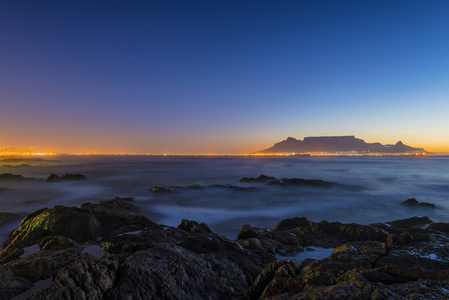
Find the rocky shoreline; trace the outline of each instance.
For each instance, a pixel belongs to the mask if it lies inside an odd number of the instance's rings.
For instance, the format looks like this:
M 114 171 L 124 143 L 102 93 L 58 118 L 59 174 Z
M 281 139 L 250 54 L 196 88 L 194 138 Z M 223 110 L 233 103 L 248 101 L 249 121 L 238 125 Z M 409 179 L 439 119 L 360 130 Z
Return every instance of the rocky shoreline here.
M 0 299 L 300 299 L 447 299 L 449 295 L 449 223 L 436 223 L 426 217 L 416 217 L 384 223 L 365 225 L 321 221 L 313 222 L 303 217 L 282 220 L 271 230 L 245 225 L 241 227 L 237 240 L 231 240 L 218 234 L 206 224 L 183 220 L 177 228 L 157 224 L 143 216 L 132 213 L 137 210 L 132 198 L 116 198 L 111 200 L 83 204 L 78 207 L 56 206 L 52 208 L 44 208 L 27 215 L 16 230 L 11 233 L 0 254 Z M 331 255 L 321 260 L 307 259 L 301 261 L 276 259 L 283 256 L 293 256 L 310 246 L 334 248 Z M 7 221 L 14 216 L 3 214 L 1 219 Z

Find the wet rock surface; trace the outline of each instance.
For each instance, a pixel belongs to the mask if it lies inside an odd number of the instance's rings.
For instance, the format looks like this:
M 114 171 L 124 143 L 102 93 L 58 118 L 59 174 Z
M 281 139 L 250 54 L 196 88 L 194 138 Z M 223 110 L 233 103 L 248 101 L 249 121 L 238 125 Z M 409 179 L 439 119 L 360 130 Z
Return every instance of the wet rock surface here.
M 302 217 L 282 220 L 271 230 L 245 225 L 241 227 L 237 241 L 230 240 L 217 234 L 209 225 L 190 220 L 182 220 L 177 228 L 157 224 L 142 216 L 124 213 L 136 209 L 131 198 L 116 198 L 111 200 L 84 204 L 79 207 L 59 206 L 41 209 L 26 216 L 16 230 L 11 233 L 0 254 L 0 299 L 8 299 L 18 296 L 25 299 L 430 299 L 446 299 L 449 289 L 449 223 L 433 223 L 428 217 L 416 217 L 384 223 L 365 225 L 321 221 L 314 222 Z M 281 255 L 294 255 L 310 246 L 335 248 L 330 256 L 321 260 L 307 259 L 301 261 L 275 259 Z
M 1 282 L 0 299 L 8 299 L 19 295 L 27 299 L 195 299 L 206 297 L 212 299 L 228 299 L 247 291 L 264 266 L 275 260 L 274 255 L 258 255 L 243 247 L 237 242 L 218 235 L 207 225 L 183 219 L 178 228 L 159 225 L 142 216 L 123 213 L 122 207 L 127 207 L 132 200 L 119 198 L 110 200 L 84 204 L 79 207 L 65 207 L 43 208 L 26 216 L 16 230 L 11 233 L 0 256 L 0 276 Z M 86 249 L 94 247 L 101 250 L 98 258 Z M 47 285 L 32 291 L 26 296 L 28 291 L 43 283 Z
M 340 242 L 344 244 L 337 246 L 329 257 L 320 260 L 306 259 L 296 266 L 286 259 L 285 265 L 273 263 L 261 273 L 262 280 L 256 280 L 250 290 L 240 299 L 448 299 L 449 287 L 449 237 L 442 229 L 447 230 L 449 223 L 433 223 L 428 217 L 414 217 L 408 219 L 369 225 L 345 224 L 323 222 L 315 223 L 303 218 L 295 218 L 283 220 L 271 231 L 242 227 L 239 237 L 242 240 L 260 239 L 262 245 L 271 245 L 281 242 L 276 251 L 285 247 L 284 235 L 278 236 L 276 232 L 295 233 L 296 237 L 290 236 L 301 246 L 311 243 L 330 246 Z

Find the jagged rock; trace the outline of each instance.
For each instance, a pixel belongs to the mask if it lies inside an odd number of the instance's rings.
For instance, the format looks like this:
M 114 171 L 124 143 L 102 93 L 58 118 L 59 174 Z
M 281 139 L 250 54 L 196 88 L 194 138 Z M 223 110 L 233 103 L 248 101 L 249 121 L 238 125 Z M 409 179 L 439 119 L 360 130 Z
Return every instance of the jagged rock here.
M 194 184 L 192 185 L 186 186 L 185 189 L 197 190 L 201 190 L 205 188 L 198 184 Z
M 412 217 L 412 218 L 397 220 L 385 223 L 389 225 L 395 229 L 399 229 L 406 230 L 423 228 L 432 223 L 434 222 L 429 218 L 427 217 Z
M 274 180 L 278 180 L 274 177 L 270 177 L 263 174 L 256 178 L 245 177 L 240 179 L 240 182 L 249 183 L 266 183 L 270 182 Z
M 204 223 L 199 224 L 195 221 L 191 221 L 183 219 L 177 228 L 190 233 L 199 233 L 197 232 L 216 234 L 216 233 L 211 227 Z
M 249 294 L 250 299 L 259 299 L 268 284 L 272 281 L 275 276 L 285 278 L 290 278 L 294 275 L 294 271 L 297 269 L 297 264 L 295 260 L 275 260 L 270 264 L 262 270 L 262 272 L 258 275 L 250 289 L 248 294 Z
M 292 276 L 275 276 L 265 288 L 260 298 L 279 299 L 405 299 L 413 294 L 413 298 L 406 299 L 426 299 L 430 298 L 445 299 L 447 295 L 446 290 L 449 286 L 448 260 L 444 256 L 447 250 L 443 247 L 435 244 L 432 249 L 439 253 L 434 256 L 427 250 L 419 244 L 414 245 L 418 248 L 402 247 L 395 247 L 379 242 L 366 241 L 346 244 L 336 248 L 330 257 L 320 260 L 315 260 L 297 268 Z M 409 289 L 414 288 L 412 293 Z M 288 274 L 292 274 L 291 270 Z
M 153 298 L 176 299 L 195 299 L 202 298 L 206 295 L 212 299 L 225 299 L 232 298 L 247 291 L 263 267 L 275 259 L 274 255 L 261 248 L 259 252 L 253 252 L 243 247 L 238 243 L 218 235 L 207 224 L 199 224 L 194 221 L 183 220 L 178 228 L 157 225 L 144 217 L 136 215 L 119 214 L 109 209 L 113 203 L 124 199 L 112 199 L 114 200 L 95 203 L 83 204 L 79 208 L 58 206 L 50 209 L 44 208 L 28 215 L 11 235 L 4 250 L 0 254 L 0 278 L 7 277 L 5 281 L 6 289 L 0 293 L 10 298 L 19 295 L 28 299 L 130 299 Z M 46 281 L 53 278 L 49 286 L 33 292 L 27 297 L 23 293 L 37 282 Z M 104 251 L 101 258 L 94 257 L 86 249 L 85 243 Z
M 449 223 L 435 222 L 428 225 L 427 229 L 431 230 L 435 230 L 446 233 L 449 233 Z
M 39 244 L 42 250 L 59 250 L 73 247 L 77 244 L 71 239 L 63 236 L 48 236 L 50 237 L 45 237 Z
M 9 173 L 3 173 L 1 174 L 0 175 L 0 180 L 7 181 L 19 181 L 27 179 L 25 177 L 21 175 L 17 175 Z
M 2 290 L 7 287 L 12 280 L 11 280 L 14 276 L 14 275 L 10 268 L 6 266 L 0 265 L 0 297 L 1 295 L 1 290 Z M 2 297 L 1 297 L 2 299 L 4 298 Z
M 115 285 L 107 294 L 108 299 L 122 299 L 130 296 L 135 299 L 152 297 L 166 299 L 195 299 L 207 297 L 211 299 L 229 299 L 247 290 L 261 270 L 263 266 L 274 260 L 274 254 L 268 258 L 243 248 L 237 243 L 222 237 L 208 230 L 194 230 L 193 234 L 191 228 L 204 228 L 200 223 L 184 220 L 180 224 L 183 229 L 168 227 L 161 229 L 145 230 L 137 234 L 123 237 L 139 243 L 152 242 L 149 246 L 135 251 L 125 247 L 114 255 L 119 261 L 123 261 L 119 268 L 119 279 Z M 111 244 L 124 242 L 118 238 L 110 239 Z
M 259 252 L 268 251 L 268 253 L 273 254 L 277 253 L 281 255 L 293 255 L 304 250 L 300 245 L 297 239 L 296 239 L 289 234 L 290 233 L 269 231 L 266 229 L 256 228 L 248 224 L 242 226 L 239 231 L 238 240 L 241 245 L 245 248 L 249 249 L 254 252 Z
M 55 271 L 69 264 L 76 258 L 83 257 L 81 250 L 68 248 L 70 249 L 58 250 L 52 250 L 42 251 L 42 250 L 22 258 L 16 259 L 5 264 L 7 266 L 11 269 L 15 276 L 20 278 L 24 278 L 32 282 L 43 280 L 53 276 Z
M 281 221 L 272 233 L 271 238 L 276 239 L 274 231 L 308 233 L 328 240 L 328 234 L 334 235 L 337 240 L 352 239 L 361 239 L 336 247 L 330 257 L 320 260 L 305 260 L 294 270 L 289 269 L 276 272 L 268 284 L 255 282 L 245 299 L 287 299 L 426 299 L 430 298 L 446 299 L 449 286 L 449 251 L 447 245 L 448 237 L 443 235 L 449 227 L 448 223 L 433 223 L 428 217 L 414 217 L 403 220 L 398 220 L 382 224 L 363 225 L 321 222 L 317 223 L 311 222 L 304 218 L 294 218 Z M 261 273 L 261 278 L 271 278 L 272 271 L 269 276 Z M 387 242 L 378 241 L 379 237 Z M 316 246 L 315 239 L 310 239 Z
M 275 226 L 273 230 L 290 230 L 299 227 L 307 227 L 311 225 L 311 221 L 304 217 L 295 217 L 293 218 L 285 219 L 280 222 Z
M 164 193 L 171 192 L 171 189 L 165 187 L 157 186 L 153 186 L 149 188 L 151 189 L 150 190 L 155 193 Z
M 317 223 L 309 221 L 308 219 L 296 217 L 297 218 L 286 219 L 277 224 L 272 231 L 253 227 L 249 225 L 242 226 L 239 232 L 238 239 L 242 246 L 255 251 L 259 248 L 266 250 L 271 253 L 275 253 L 286 256 L 293 255 L 303 251 L 305 246 L 315 246 L 327 248 L 332 248 L 347 242 L 356 241 L 365 241 L 372 240 L 385 242 L 389 234 L 389 232 L 379 227 L 355 224 L 344 224 L 337 222 L 332 222 L 322 221 Z
M 274 177 L 270 177 L 265 175 L 261 175 L 257 178 L 245 177 L 241 179 L 240 178 L 240 182 L 247 183 L 265 183 L 268 185 L 292 186 L 306 186 L 325 187 L 330 188 L 338 184 L 321 180 L 311 179 L 313 180 L 297 178 L 286 178 L 278 179 Z
M 232 185 L 228 185 L 224 187 L 231 189 L 235 191 L 254 191 L 257 189 L 253 187 L 245 187 Z
M 57 175 L 53 173 L 46 179 L 46 182 L 58 182 L 60 181 L 60 177 Z
M 80 208 L 89 209 L 103 210 L 122 211 L 136 211 L 139 209 L 133 204 L 131 203 L 135 200 L 132 198 L 125 198 L 115 197 L 114 199 L 105 201 L 101 201 L 94 203 L 92 203 L 88 202 L 81 205 L 80 204 Z
M 43 237 L 50 235 L 61 235 L 75 240 L 82 241 L 94 240 L 101 235 L 101 223 L 95 218 L 95 214 L 90 210 L 71 207 L 56 206 L 50 209 L 45 208 L 37 211 L 27 216 L 21 223 L 18 229 L 13 232 L 6 244 L 12 245 L 18 243 L 23 244 L 24 242 L 35 241 Z
M 432 208 L 436 208 L 435 204 L 423 202 L 418 202 L 415 198 L 411 198 L 402 202 L 401 205 L 410 206 L 415 207 L 416 206 Z
M 122 214 L 110 212 L 106 214 L 106 210 L 99 209 L 106 206 L 98 202 L 92 209 L 92 204 L 86 205 L 86 204 L 79 208 L 71 207 L 56 206 L 50 209 L 46 208 L 41 209 L 30 214 L 24 218 L 18 228 L 12 233 L 4 244 L 5 248 L 0 254 L 0 263 L 4 263 L 16 259 L 23 254 L 23 248 L 41 242 L 44 238 L 52 236 L 62 236 L 80 242 L 95 241 L 102 237 L 145 228 L 159 228 L 160 226 L 153 222 L 142 216 Z M 114 199 L 115 203 L 122 200 Z
M 275 239 L 285 244 L 290 244 L 294 243 L 303 246 L 308 246 L 313 245 L 327 248 L 334 247 L 346 242 L 355 241 L 375 240 L 380 241 L 385 241 L 389 233 L 381 228 L 370 226 L 355 224 L 344 224 L 337 222 L 332 222 L 322 221 L 317 223 L 309 221 L 305 218 L 293 218 L 281 221 L 273 230 L 272 234 Z
M 323 187 L 330 188 L 334 186 L 336 184 L 322 180 L 314 179 L 291 178 L 283 178 L 279 181 L 284 185 L 294 185 L 298 186 L 303 185 L 319 187 Z
M 28 215 L 11 235 L 0 255 L 0 298 L 8 299 L 16 296 L 27 299 L 281 299 L 425 299 L 429 298 L 444 299 L 449 288 L 449 249 L 445 232 L 449 223 L 433 223 L 428 217 L 417 217 L 380 224 L 363 225 L 321 221 L 313 222 L 303 218 L 284 219 L 272 230 L 243 225 L 236 242 L 216 234 L 208 225 L 183 219 L 177 228 L 159 225 L 140 215 L 119 214 L 114 210 L 131 200 L 116 198 L 109 201 L 84 204 L 77 208 L 58 206 L 50 209 L 44 208 Z M 306 246 L 337 245 L 332 254 L 321 260 L 306 259 L 298 265 L 295 260 L 276 260 L 275 254 L 295 254 Z M 28 295 L 22 294 L 42 280 L 48 284 Z
M 57 174 L 52 173 L 47 179 L 46 181 L 49 182 L 69 181 L 84 180 L 86 179 L 86 176 L 81 174 L 74 174 L 66 173 L 61 176 L 55 175 Z
M 92 257 L 89 257 L 63 268 L 59 271 L 50 285 L 42 290 L 31 293 L 26 299 L 104 299 L 104 296 L 115 284 L 119 266 L 117 261 L 111 260 L 106 256 L 97 260 Z

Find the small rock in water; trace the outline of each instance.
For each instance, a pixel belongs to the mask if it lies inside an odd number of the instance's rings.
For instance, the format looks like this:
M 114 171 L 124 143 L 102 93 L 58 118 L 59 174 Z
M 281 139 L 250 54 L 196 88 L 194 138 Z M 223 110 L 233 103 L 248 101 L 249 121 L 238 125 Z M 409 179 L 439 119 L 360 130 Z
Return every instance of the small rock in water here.
M 57 175 L 53 173 L 46 179 L 46 182 L 51 182 L 68 181 L 81 180 L 85 180 L 86 178 L 86 176 L 81 174 L 75 174 L 65 173 L 64 175 L 60 176 Z
M 159 186 L 153 186 L 149 188 L 151 189 L 150 190 L 155 193 L 165 193 L 170 192 L 172 191 L 168 188 L 163 187 Z
M 402 202 L 401 205 L 410 206 L 418 206 L 432 208 L 436 208 L 435 204 L 423 202 L 418 202 L 415 198 L 411 198 Z
M 93 203 L 88 202 L 81 205 L 80 204 L 80 208 L 92 209 L 101 210 L 111 210 L 120 211 L 124 210 L 133 211 L 137 211 L 138 209 L 135 205 L 131 203 L 135 200 L 132 198 L 122 198 L 118 196 L 111 200 L 101 201 L 100 201 L 93 204 Z
M 2 173 L 4 174 L 0 174 L 0 180 L 11 181 L 16 181 L 23 180 L 26 178 L 21 175 L 17 175 L 9 173 Z
M 266 183 L 277 179 L 274 177 L 270 177 L 263 174 L 256 178 L 245 177 L 241 179 L 240 178 L 240 182 L 253 183 Z

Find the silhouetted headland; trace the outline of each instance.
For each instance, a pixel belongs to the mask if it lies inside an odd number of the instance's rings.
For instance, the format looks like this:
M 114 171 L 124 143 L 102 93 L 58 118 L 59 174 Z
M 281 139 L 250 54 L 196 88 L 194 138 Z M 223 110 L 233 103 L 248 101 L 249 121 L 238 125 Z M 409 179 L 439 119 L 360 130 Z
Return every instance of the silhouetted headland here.
M 411 153 L 428 153 L 422 148 L 417 148 L 406 145 L 399 141 L 393 145 L 384 145 L 380 143 L 367 143 L 362 139 L 357 138 L 354 136 L 325 136 L 321 137 L 305 137 L 304 140 L 300 140 L 290 137 L 285 140 L 275 144 L 274 146 L 258 152 L 259 153 L 304 153 L 323 152 L 327 153 L 346 152 L 369 153 L 382 153 L 386 154 Z

